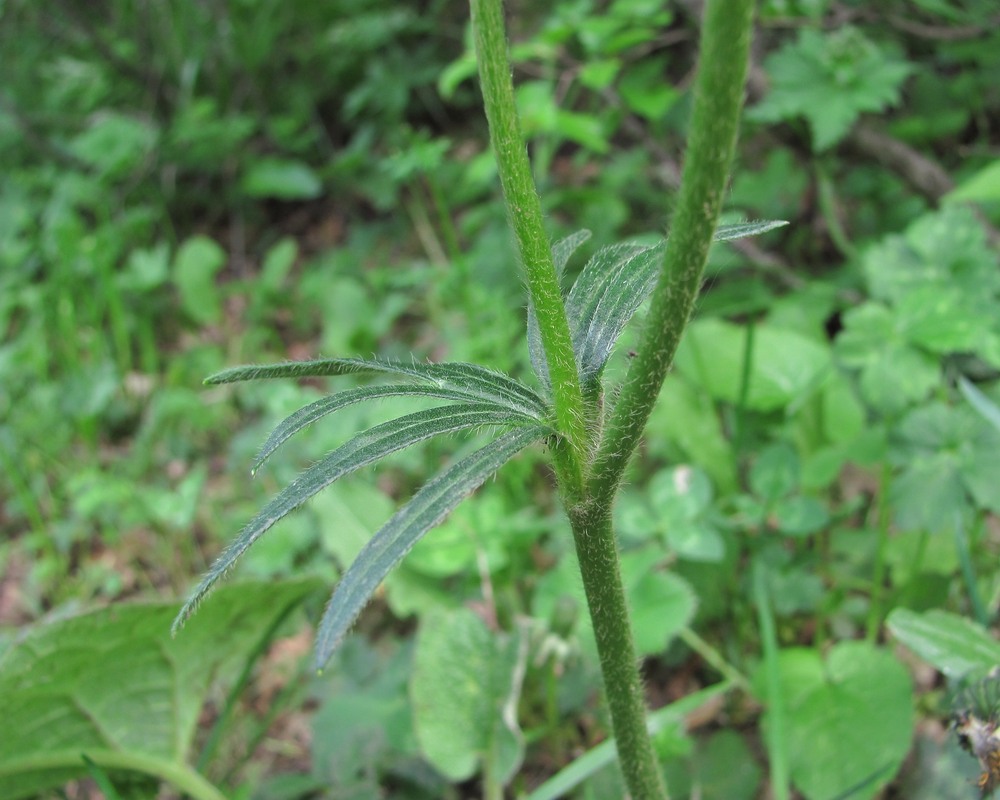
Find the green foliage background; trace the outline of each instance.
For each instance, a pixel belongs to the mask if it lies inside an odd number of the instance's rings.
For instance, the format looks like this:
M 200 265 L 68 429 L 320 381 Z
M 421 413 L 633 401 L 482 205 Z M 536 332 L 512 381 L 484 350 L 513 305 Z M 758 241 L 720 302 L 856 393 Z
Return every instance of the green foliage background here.
M 0 710 L 26 658 L 21 636 L 48 637 L 43 620 L 137 599 L 175 601 L 274 492 L 357 430 L 397 417 L 401 401 L 345 408 L 273 454 L 254 482 L 245 479 L 257 447 L 280 420 L 324 394 L 318 380 L 204 388 L 202 378 L 231 364 L 349 355 L 479 362 L 524 378 L 530 374 L 524 294 L 489 155 L 463 4 L 450 1 L 293 4 L 267 0 L 72 3 L 7 0 L 0 5 L 0 645 Z M 674 796 L 759 797 L 768 768 L 805 798 L 870 797 L 889 784 L 908 797 L 972 797 L 976 766 L 913 730 L 948 713 L 948 685 L 900 654 L 901 641 L 955 684 L 997 661 L 985 638 L 1000 599 L 996 514 L 1000 509 L 1000 282 L 997 259 L 1000 217 L 1000 26 L 989 0 L 866 3 L 768 0 L 760 4 L 748 101 L 725 221 L 788 219 L 788 228 L 714 247 L 705 289 L 615 513 L 648 691 L 656 707 L 727 680 L 725 698 L 693 732 L 671 717 L 656 736 Z M 475 796 L 505 786 L 510 796 L 545 797 L 544 782 L 607 734 L 595 696 L 596 662 L 567 528 L 538 455 L 528 451 L 412 550 L 324 677 L 289 676 L 273 713 L 254 705 L 253 681 L 229 677 L 244 699 L 208 691 L 205 715 L 234 714 L 221 747 L 208 741 L 209 724 L 169 756 L 243 796 Z M 508 5 L 518 102 L 552 238 L 592 231 L 566 266 L 566 289 L 596 249 L 622 240 L 651 245 L 666 229 L 690 102 L 698 3 L 583 1 Z M 371 535 L 433 470 L 476 444 L 433 444 L 331 487 L 264 536 L 239 565 L 238 578 L 276 581 L 308 575 L 331 587 Z M 573 797 L 620 795 L 613 769 L 582 769 Z M 630 328 L 606 369 L 616 377 L 628 369 Z M 245 656 L 259 683 L 275 672 L 263 652 Z M 266 730 L 289 741 L 287 757 L 262 744 Z M 279 648 L 303 630 L 289 622 L 272 632 Z M 0 741 L 0 772 L 22 754 Z M 79 764 L 66 778 L 100 780 Z

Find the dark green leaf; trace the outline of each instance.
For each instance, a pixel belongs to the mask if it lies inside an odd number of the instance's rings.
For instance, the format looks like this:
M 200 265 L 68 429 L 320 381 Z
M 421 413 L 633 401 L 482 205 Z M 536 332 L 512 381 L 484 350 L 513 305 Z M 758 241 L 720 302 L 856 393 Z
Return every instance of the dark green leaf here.
M 506 432 L 487 445 L 450 466 L 426 484 L 375 534 L 343 577 L 331 599 L 319 628 L 316 647 L 316 663 L 320 668 L 328 661 L 361 611 L 384 578 L 426 532 L 432 528 L 501 466 L 523 448 L 547 434 L 547 429 L 536 424 Z
M 661 271 L 665 241 L 652 246 L 622 243 L 599 249 L 583 269 L 565 301 L 573 345 L 583 383 L 594 381 L 599 377 L 620 335 L 640 305 L 652 292 Z M 762 221 L 719 226 L 714 235 L 714 241 L 727 241 L 760 234 L 787 225 L 785 221 Z M 534 369 L 544 384 L 548 385 L 548 376 L 536 323 L 529 307 L 529 348 Z M 561 259 L 563 251 L 571 252 L 589 237 L 589 232 L 582 231 L 560 242 L 552 249 Z
M 446 386 L 441 387 L 415 384 L 364 387 L 353 389 L 327 396 L 304 407 L 282 421 L 269 436 L 257 454 L 251 471 L 255 473 L 271 454 L 289 438 L 310 424 L 333 412 L 352 404 L 381 398 L 401 396 L 414 396 L 433 397 L 466 402 L 483 400 L 480 393 Z M 496 409 L 500 414 L 521 413 L 523 408 L 497 404 Z
M 262 379 L 311 377 L 374 373 L 402 376 L 439 388 L 465 392 L 482 400 L 496 403 L 537 418 L 547 415 L 547 405 L 534 391 L 507 375 L 475 364 L 456 362 L 439 364 L 405 363 L 376 359 L 332 358 L 264 365 L 248 365 L 226 369 L 207 378 L 205 382 L 212 385 Z
M 213 679 L 233 680 L 245 666 L 269 629 L 320 586 L 313 579 L 305 581 L 234 584 L 221 589 L 219 601 L 192 623 L 181 638 L 170 639 L 167 628 L 179 609 L 176 603 L 124 604 L 27 628 L 0 661 L 0 717 L 4 726 L 0 741 L 0 797 L 10 800 L 44 793 L 86 773 L 83 754 L 102 769 L 129 768 L 172 780 L 176 789 L 199 787 L 199 797 L 224 797 L 186 762 L 198 727 L 199 713 Z
M 643 301 L 650 295 L 661 272 L 665 243 L 649 246 L 624 243 L 602 248 L 596 252 L 580 274 L 567 299 L 567 312 L 582 382 L 586 383 L 599 377 L 621 333 Z M 781 220 L 721 226 L 717 229 L 714 237 L 715 241 L 726 241 L 762 233 L 787 224 Z
M 244 528 L 216 561 L 185 604 L 174 625 L 175 630 L 180 627 L 214 585 L 257 540 L 275 524 L 324 488 L 346 474 L 380 460 L 388 455 L 431 437 L 464 429 L 487 426 L 531 425 L 531 431 L 549 432 L 534 420 L 523 415 L 498 410 L 494 404 L 464 404 L 447 406 L 414 413 L 375 427 L 353 438 L 304 472 L 265 506 Z

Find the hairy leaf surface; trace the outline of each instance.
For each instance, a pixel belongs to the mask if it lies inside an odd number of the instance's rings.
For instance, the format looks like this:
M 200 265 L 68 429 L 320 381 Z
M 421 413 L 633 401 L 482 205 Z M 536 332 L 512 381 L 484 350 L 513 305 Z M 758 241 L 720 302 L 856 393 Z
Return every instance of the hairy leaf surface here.
M 598 379 L 620 335 L 643 301 L 649 297 L 659 277 L 666 241 L 653 245 L 621 243 L 599 249 L 580 273 L 566 300 L 566 307 L 573 345 L 581 380 L 585 385 Z M 727 241 L 760 234 L 788 224 L 782 221 L 761 221 L 719 226 L 714 235 L 714 241 Z M 536 322 L 529 307 L 529 346 L 533 367 L 544 385 L 548 386 L 548 375 Z M 560 242 L 552 249 L 567 257 L 585 238 L 564 244 L 575 237 Z
M 531 389 L 505 374 L 476 364 L 457 362 L 437 364 L 413 363 L 409 364 L 379 359 L 332 358 L 261 365 L 248 365 L 226 369 L 207 378 L 205 383 L 214 385 L 261 379 L 319 377 L 353 374 L 378 373 L 402 376 L 440 388 L 466 392 L 483 400 L 497 403 L 536 417 L 547 415 L 547 407 L 543 399 Z
M 329 660 L 343 638 L 386 575 L 426 533 L 438 523 L 501 466 L 526 446 L 548 434 L 551 430 L 539 425 L 531 425 L 506 432 L 482 448 L 453 464 L 426 484 L 374 535 L 342 578 L 330 601 L 319 627 L 316 646 L 316 663 L 320 668 Z
M 275 524 L 324 488 L 345 475 L 416 443 L 440 434 L 487 426 L 530 425 L 533 431 L 550 431 L 535 420 L 522 414 L 498 410 L 494 404 L 453 405 L 417 412 L 377 426 L 355 437 L 306 470 L 266 505 L 244 528 L 216 561 L 183 607 L 174 624 L 175 630 L 183 623 L 213 586 L 260 537 Z
M 412 396 L 431 397 L 466 402 L 483 400 L 480 393 L 456 388 L 415 384 L 394 384 L 390 385 L 360 387 L 324 397 L 300 409 L 282 421 L 269 436 L 258 452 L 251 470 L 254 474 L 274 451 L 292 436 L 317 420 L 344 407 L 365 401 L 398 396 Z M 499 413 L 508 414 L 512 412 L 524 413 L 520 407 L 496 404 L 495 408 Z

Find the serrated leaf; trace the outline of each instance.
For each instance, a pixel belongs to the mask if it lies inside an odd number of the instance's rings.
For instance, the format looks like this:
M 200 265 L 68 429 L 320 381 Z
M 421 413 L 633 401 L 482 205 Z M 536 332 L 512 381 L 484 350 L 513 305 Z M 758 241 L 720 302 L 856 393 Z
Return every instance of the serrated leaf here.
M 469 393 L 483 400 L 503 405 L 515 411 L 540 419 L 547 415 L 547 407 L 543 399 L 531 389 L 505 374 L 479 365 L 460 362 L 433 364 L 414 363 L 410 364 L 379 359 L 332 358 L 303 361 L 284 362 L 268 365 L 248 365 L 226 369 L 205 379 L 206 384 L 215 385 L 253 380 L 284 378 L 323 377 L 352 374 L 378 373 L 402 376 L 443 389 L 452 389 Z
M 797 41 L 788 43 L 765 60 L 765 67 L 771 79 L 772 87 L 766 98 L 746 114 L 749 118 L 765 122 L 775 122 L 801 116 L 809 120 L 816 151 L 824 150 L 841 139 L 862 112 L 879 110 L 898 101 L 900 85 L 912 69 L 907 63 L 895 61 L 856 28 L 845 27 L 828 34 L 809 28 L 801 29 Z
M 466 402 L 481 400 L 480 394 L 450 387 L 439 387 L 405 384 L 362 387 L 327 396 L 300 409 L 282 421 L 269 436 L 260 448 L 250 472 L 255 473 L 273 452 L 292 436 L 307 426 L 327 415 L 352 404 L 381 398 L 401 396 L 416 396 L 440 398 Z M 521 410 L 498 404 L 494 407 L 501 413 Z
M 275 524 L 320 491 L 344 475 L 380 460 L 390 454 L 437 435 L 483 426 L 532 425 L 531 430 L 549 432 L 533 419 L 520 414 L 499 411 L 495 405 L 471 404 L 452 405 L 414 413 L 374 427 L 356 436 L 305 471 L 266 505 L 244 528 L 217 559 L 183 607 L 174 624 L 175 631 L 180 627 L 214 585 L 259 538 Z
M 986 672 L 1000 664 L 1000 645 L 990 633 L 971 620 L 945 611 L 935 610 L 920 614 L 908 609 L 897 608 L 887 618 L 887 626 L 896 638 L 918 656 L 952 679 L 958 679 L 970 673 Z
M 519 451 L 548 433 L 548 429 L 536 424 L 505 432 L 487 445 L 453 464 L 427 483 L 374 535 L 342 578 L 328 605 L 318 630 L 316 648 L 316 664 L 321 668 L 330 658 L 376 589 L 389 572 L 423 536 L 498 469 Z
M 129 768 L 172 780 L 176 789 L 201 787 L 200 797 L 224 797 L 187 763 L 198 726 L 199 713 L 212 681 L 232 682 L 259 648 L 262 640 L 287 613 L 319 588 L 320 581 L 311 579 L 285 582 L 241 583 L 222 588 L 219 602 L 193 622 L 183 639 L 170 639 L 167 627 L 179 608 L 177 603 L 121 604 L 25 629 L 0 660 L 0 718 L 5 726 L 0 741 L 0 796 L 8 800 L 45 794 L 67 782 L 85 775 L 84 754 L 103 769 Z

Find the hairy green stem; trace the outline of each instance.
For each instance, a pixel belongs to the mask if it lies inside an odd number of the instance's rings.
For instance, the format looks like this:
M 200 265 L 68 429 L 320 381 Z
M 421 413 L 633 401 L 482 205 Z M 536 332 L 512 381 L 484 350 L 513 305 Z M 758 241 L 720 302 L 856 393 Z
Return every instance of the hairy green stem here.
M 610 506 L 587 503 L 569 509 L 581 574 L 591 616 L 619 760 L 619 764 L 631 797 L 652 800 L 668 797 L 661 771 L 646 730 L 646 709 L 622 581 L 616 540 L 612 528 Z
M 709 0 L 706 4 L 700 44 L 700 59 L 691 127 L 677 209 L 671 228 L 662 273 L 654 293 L 634 360 L 600 446 L 589 484 L 595 498 L 602 504 L 611 504 L 628 462 L 637 445 L 671 363 L 697 297 L 708 252 L 717 222 L 734 149 L 747 69 L 753 4 L 751 0 Z
M 571 498 L 580 496 L 583 484 L 583 471 L 588 460 L 588 440 L 583 397 L 560 285 L 553 261 L 549 239 L 544 229 L 540 199 L 535 186 L 515 105 L 511 69 L 507 53 L 502 0 L 470 0 L 472 21 L 481 87 L 491 139 L 507 209 L 525 271 L 528 289 L 536 314 L 549 372 L 558 429 L 568 440 L 573 457 L 568 470 L 560 470 L 560 477 Z

